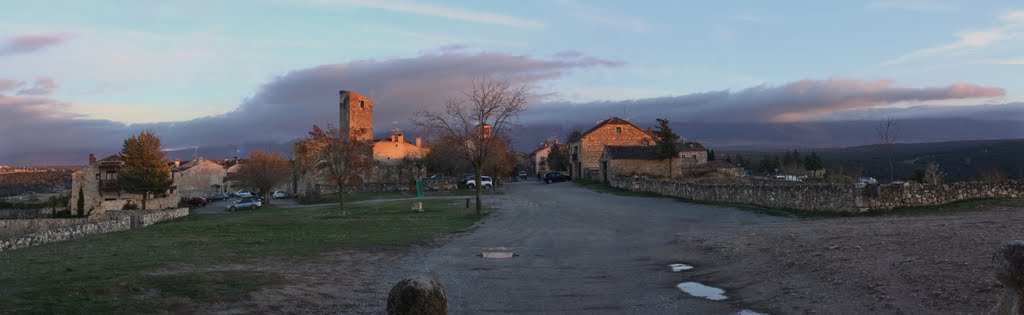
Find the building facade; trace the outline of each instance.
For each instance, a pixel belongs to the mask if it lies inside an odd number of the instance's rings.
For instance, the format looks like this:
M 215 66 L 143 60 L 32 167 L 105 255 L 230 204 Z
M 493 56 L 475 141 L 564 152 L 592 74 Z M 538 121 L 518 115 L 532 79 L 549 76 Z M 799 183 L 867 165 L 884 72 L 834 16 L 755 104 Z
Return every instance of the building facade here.
M 569 143 L 570 165 L 570 174 L 573 179 L 584 179 L 599 180 L 601 176 L 601 158 L 605 145 L 653 145 L 654 139 L 648 130 L 642 129 L 623 119 L 617 117 L 613 117 L 600 122 L 594 127 L 582 134 L 580 140 Z
M 223 164 L 200 157 L 198 159 L 183 163 L 178 160 L 175 161 L 171 168 L 172 174 L 179 196 L 183 198 L 203 197 L 207 197 L 220 192 L 226 192 L 227 187 L 226 182 L 227 168 Z
M 90 153 L 88 165 L 72 173 L 72 187 L 70 203 L 72 213 L 82 213 L 94 217 L 99 216 L 108 211 L 123 210 L 129 203 L 141 208 L 143 196 L 139 194 L 128 193 L 120 189 L 118 183 L 118 175 L 124 163 L 120 154 L 113 155 L 98 160 Z M 180 200 L 175 185 L 166 191 L 151 195 L 146 201 L 147 209 L 160 209 L 176 207 Z M 82 209 L 77 209 L 80 198 L 84 205 Z
M 356 137 L 355 139 L 361 141 L 370 141 L 373 137 L 373 101 L 368 97 L 363 96 L 354 92 L 342 90 L 340 93 L 340 120 L 339 129 L 348 138 Z
M 429 149 L 424 147 L 420 136 L 416 136 L 414 144 L 405 140 L 404 135 L 401 131 L 395 130 L 389 138 L 375 140 L 373 146 L 373 156 L 375 161 L 387 164 L 399 164 L 406 159 L 420 159 L 424 157 L 429 153 Z

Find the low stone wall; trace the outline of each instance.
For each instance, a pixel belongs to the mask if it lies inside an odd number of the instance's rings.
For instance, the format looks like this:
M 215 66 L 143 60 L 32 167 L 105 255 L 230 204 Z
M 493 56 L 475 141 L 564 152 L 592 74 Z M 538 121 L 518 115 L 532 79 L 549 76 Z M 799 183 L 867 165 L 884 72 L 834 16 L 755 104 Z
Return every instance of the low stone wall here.
M 633 191 L 648 192 L 700 201 L 735 203 L 747 204 L 775 208 L 780 208 L 810 211 L 842 212 L 853 213 L 863 211 L 856 205 L 856 199 L 862 191 L 852 185 L 795 183 L 789 182 L 760 182 L 752 184 L 714 184 L 626 177 L 609 178 L 611 186 Z
M 963 200 L 985 198 L 1024 198 L 1024 181 L 1015 180 L 997 182 L 958 182 L 935 185 L 911 182 L 883 185 L 879 187 L 879 197 L 872 198 L 868 197 L 862 198 L 860 206 L 871 209 L 889 209 L 905 207 L 915 207 L 941 205 Z
M 0 220 L 0 238 L 4 238 L 34 233 L 38 231 L 42 231 L 77 225 L 85 224 L 91 221 L 87 218 L 68 218 L 64 219 L 26 219 Z
M 929 185 L 912 182 L 880 185 L 877 196 L 871 194 L 869 188 L 848 184 L 830 184 L 791 182 L 759 182 L 751 184 L 711 184 L 651 179 L 640 177 L 616 177 L 609 179 L 609 184 L 614 187 L 641 192 L 649 192 L 699 201 L 737 203 L 768 207 L 818 212 L 854 213 L 875 210 L 886 210 L 903 207 L 913 207 L 941 205 L 964 200 L 984 198 L 1024 198 L 1024 181 L 1014 180 L 999 182 L 962 182 L 934 185 Z
M 188 208 L 178 208 L 180 209 L 136 211 L 111 211 L 107 213 L 108 219 L 90 222 L 85 218 L 67 219 L 8 220 L 13 221 L 62 220 L 83 220 L 80 224 L 54 227 L 44 230 L 37 230 L 36 232 L 17 236 L 0 238 L 0 252 L 48 243 L 62 241 L 82 237 L 88 235 L 119 231 L 142 227 L 177 218 L 188 216 Z

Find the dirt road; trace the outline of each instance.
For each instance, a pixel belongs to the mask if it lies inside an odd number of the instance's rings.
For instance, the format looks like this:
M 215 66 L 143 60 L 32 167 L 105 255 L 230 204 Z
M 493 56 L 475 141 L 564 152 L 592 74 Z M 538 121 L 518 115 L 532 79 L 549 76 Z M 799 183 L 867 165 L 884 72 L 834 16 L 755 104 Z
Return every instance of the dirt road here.
M 497 211 L 472 232 L 454 237 L 440 247 L 422 251 L 406 258 L 384 278 L 389 283 L 397 282 L 401 277 L 416 274 L 430 275 L 440 280 L 448 291 L 450 311 L 454 314 L 502 313 L 653 314 L 733 314 L 746 307 L 727 301 L 716 302 L 688 296 L 675 287 L 690 276 L 685 273 L 673 273 L 667 265 L 692 260 L 692 256 L 678 247 L 678 233 L 698 234 L 728 228 L 791 220 L 761 215 L 726 207 L 682 203 L 671 199 L 627 197 L 598 193 L 568 183 L 548 184 L 526 182 L 509 185 L 506 194 L 494 199 Z M 489 259 L 478 256 L 489 247 L 510 247 L 517 256 L 506 259 Z

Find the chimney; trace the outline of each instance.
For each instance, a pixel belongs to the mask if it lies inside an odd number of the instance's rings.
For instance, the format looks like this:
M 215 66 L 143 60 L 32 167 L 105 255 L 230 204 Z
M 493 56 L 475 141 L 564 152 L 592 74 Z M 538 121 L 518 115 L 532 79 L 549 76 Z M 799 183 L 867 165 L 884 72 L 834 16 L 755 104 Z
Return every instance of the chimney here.
M 174 163 L 175 168 L 176 168 L 180 167 L 180 158 L 175 158 Z
M 391 142 L 395 142 L 395 140 L 396 138 L 394 133 L 392 133 L 392 135 L 390 137 Z
M 404 134 L 402 133 L 398 133 L 397 136 L 397 141 L 400 142 L 404 142 Z
M 197 162 L 202 162 L 204 161 L 204 157 L 201 157 L 201 156 L 197 158 Z
M 422 137 L 420 136 L 416 136 L 415 140 L 415 144 L 417 147 L 421 147 L 422 145 Z
M 88 160 L 89 164 L 90 165 L 95 164 L 96 160 L 95 156 L 92 152 L 91 154 L 90 152 Z

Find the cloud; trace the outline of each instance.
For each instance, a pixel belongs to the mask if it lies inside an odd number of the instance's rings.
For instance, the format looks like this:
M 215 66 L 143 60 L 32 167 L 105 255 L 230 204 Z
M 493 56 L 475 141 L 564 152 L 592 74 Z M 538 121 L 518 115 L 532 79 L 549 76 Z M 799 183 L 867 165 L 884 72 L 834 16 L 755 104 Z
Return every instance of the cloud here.
M 957 55 L 972 52 L 976 52 L 993 45 L 1017 37 L 1021 26 L 1024 26 L 1024 11 L 1014 11 L 1002 15 L 1000 19 L 1002 24 L 989 28 L 980 30 L 961 31 L 955 34 L 956 40 L 950 43 L 921 49 L 882 62 L 882 65 L 892 65 L 905 63 L 929 57 Z
M 611 102 L 573 103 L 565 102 L 539 105 L 525 113 L 524 121 L 556 121 L 562 119 L 558 112 L 567 110 L 579 113 L 594 113 L 587 120 L 596 120 L 613 115 L 624 116 L 634 116 L 639 119 L 652 121 L 656 118 L 667 117 L 674 120 L 695 121 L 740 122 L 787 122 L 820 120 L 837 116 L 841 118 L 845 111 L 886 107 L 898 103 L 1000 97 L 1005 95 L 1003 88 L 961 83 L 938 87 L 912 88 L 896 86 L 890 81 L 864 81 L 848 79 L 829 79 L 825 80 L 802 80 L 776 86 L 762 85 L 736 91 L 714 91 L 678 96 Z
M 571 56 L 544 58 L 498 53 L 475 53 L 448 50 L 407 58 L 379 60 L 369 59 L 336 64 L 328 64 L 291 71 L 267 82 L 231 112 L 183 121 L 156 123 L 125 124 L 103 119 L 88 119 L 73 113 L 67 104 L 47 98 L 5 96 L 0 105 L 0 116 L 18 122 L 0 127 L 3 134 L 0 138 L 0 158 L 23 152 L 51 152 L 93 150 L 97 152 L 113 152 L 130 133 L 146 129 L 156 130 L 168 147 L 196 145 L 238 145 L 261 142 L 283 142 L 304 136 L 313 125 L 338 124 L 338 90 L 351 90 L 373 98 L 376 104 L 374 113 L 375 129 L 379 135 L 394 127 L 407 127 L 409 119 L 416 111 L 441 108 L 448 97 L 465 90 L 473 79 L 488 76 L 530 84 L 558 78 L 568 72 L 592 68 L 617 66 L 621 63 L 580 54 Z M 403 122 L 396 126 L 393 121 Z
M 61 35 L 23 35 L 19 36 L 11 37 L 0 43 L 0 56 L 5 55 L 9 55 L 29 53 L 37 51 L 47 47 L 59 44 L 63 42 L 67 39 L 67 36 Z
M 539 21 L 480 11 L 475 11 L 429 4 L 417 3 L 409 1 L 384 1 L 362 0 L 312 0 L 311 2 L 315 4 L 338 4 L 401 12 L 449 19 L 468 22 L 500 25 L 521 28 L 539 29 L 545 27 L 544 23 Z
M 981 59 L 973 61 L 970 63 L 979 64 L 989 64 L 1012 65 L 1024 65 L 1024 57 L 1018 57 L 1014 58 L 1010 58 L 1000 59 Z
M 9 79 L 4 79 L 0 78 L 0 93 L 13 90 L 18 88 L 19 87 L 24 83 L 21 81 Z
M 28 88 L 19 90 L 17 93 L 19 95 L 48 95 L 54 92 L 57 88 L 56 84 L 52 78 L 43 77 L 36 80 L 33 86 Z
M 949 12 L 956 10 L 956 7 L 949 3 L 935 0 L 877 0 L 870 3 L 868 7 L 872 9 L 894 9 L 901 10 L 924 13 Z

